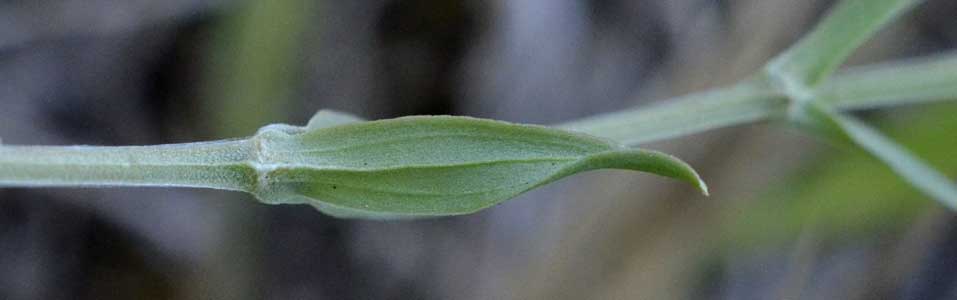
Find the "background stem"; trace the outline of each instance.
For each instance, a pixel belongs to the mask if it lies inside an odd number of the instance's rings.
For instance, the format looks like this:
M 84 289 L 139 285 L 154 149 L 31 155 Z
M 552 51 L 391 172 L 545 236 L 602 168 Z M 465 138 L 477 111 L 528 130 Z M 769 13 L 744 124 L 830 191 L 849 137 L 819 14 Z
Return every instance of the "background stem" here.
M 672 99 L 644 108 L 615 112 L 557 125 L 560 128 L 582 132 L 611 139 L 627 145 L 637 145 L 643 143 L 692 134 L 711 129 L 762 120 L 782 110 L 788 102 L 784 96 L 764 88 L 756 81 L 747 81 L 741 84 L 727 88 L 692 94 Z
M 795 89 L 817 86 L 835 70 L 857 49 L 885 25 L 920 2 L 922 0 L 846 0 L 840 2 L 817 24 L 815 28 L 790 48 L 767 64 L 767 71 Z
M 783 92 L 778 92 L 761 80 L 750 80 L 731 87 L 702 92 L 660 101 L 650 106 L 604 114 L 556 125 L 561 128 L 609 138 L 631 146 L 700 132 L 712 129 L 763 120 L 785 112 L 789 102 Z M 928 58 L 852 68 L 829 79 L 814 92 L 818 100 L 840 110 L 848 110 L 957 99 L 957 54 L 948 54 Z

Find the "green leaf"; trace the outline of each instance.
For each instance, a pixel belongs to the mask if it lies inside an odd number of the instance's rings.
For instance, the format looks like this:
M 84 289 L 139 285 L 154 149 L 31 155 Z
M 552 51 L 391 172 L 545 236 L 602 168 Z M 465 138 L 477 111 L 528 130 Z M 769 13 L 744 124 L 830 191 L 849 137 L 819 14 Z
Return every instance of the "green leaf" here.
M 850 116 L 845 116 L 825 109 L 814 103 L 804 106 L 806 118 L 805 122 L 813 126 L 816 131 L 830 138 L 834 141 L 856 145 L 884 163 L 911 185 L 927 195 L 937 200 L 949 208 L 957 210 L 957 188 L 952 181 L 929 166 L 923 161 L 904 148 L 869 126 Z
M 455 215 L 471 213 L 494 205 L 534 188 L 572 174 L 592 169 L 613 168 L 639 170 L 690 182 L 706 194 L 708 189 L 696 173 L 685 163 L 669 155 L 648 150 L 630 149 L 612 142 L 581 134 L 538 126 L 517 124 L 465 117 L 439 116 L 421 116 L 347 124 L 329 127 L 318 126 L 299 131 L 293 131 L 267 126 L 253 138 L 259 145 L 256 167 L 261 175 L 253 193 L 264 203 L 299 203 L 310 204 L 327 213 L 343 217 L 386 218 Z M 319 124 L 315 118 L 310 124 Z

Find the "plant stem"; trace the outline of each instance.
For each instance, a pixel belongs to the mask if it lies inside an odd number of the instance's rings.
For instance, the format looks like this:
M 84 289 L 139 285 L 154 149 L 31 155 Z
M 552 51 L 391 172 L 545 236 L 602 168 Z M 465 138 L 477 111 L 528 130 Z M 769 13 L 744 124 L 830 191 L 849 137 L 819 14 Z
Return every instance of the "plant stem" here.
M 247 162 L 255 156 L 255 145 L 252 139 L 150 146 L 101 147 L 97 146 L 0 146 L 0 186 L 170 186 L 211 188 L 244 191 L 250 191 L 256 179 L 255 170 Z
M 786 98 L 781 94 L 765 89 L 755 81 L 746 81 L 741 84 L 727 88 L 692 94 L 672 99 L 644 108 L 615 112 L 557 125 L 560 128 L 582 132 L 611 139 L 627 145 L 632 145 L 692 134 L 711 129 L 761 120 L 781 111 L 787 104 Z
M 692 94 L 662 101 L 658 104 L 622 111 L 614 112 L 556 125 L 557 127 L 609 138 L 631 146 L 700 132 L 708 130 L 762 120 L 784 114 L 790 102 L 783 91 L 779 92 L 762 80 L 749 80 L 735 86 Z M 848 110 L 957 99 L 957 52 L 923 59 L 918 62 L 908 61 L 852 68 L 834 76 L 814 92 L 820 101 L 841 110 Z

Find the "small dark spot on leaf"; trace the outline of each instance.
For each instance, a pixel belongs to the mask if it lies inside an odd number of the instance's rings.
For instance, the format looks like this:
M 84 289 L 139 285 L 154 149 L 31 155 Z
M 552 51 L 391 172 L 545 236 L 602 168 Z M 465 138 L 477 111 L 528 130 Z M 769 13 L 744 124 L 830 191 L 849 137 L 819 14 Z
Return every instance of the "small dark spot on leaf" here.
M 336 185 L 332 185 L 332 189 L 337 189 L 337 186 Z

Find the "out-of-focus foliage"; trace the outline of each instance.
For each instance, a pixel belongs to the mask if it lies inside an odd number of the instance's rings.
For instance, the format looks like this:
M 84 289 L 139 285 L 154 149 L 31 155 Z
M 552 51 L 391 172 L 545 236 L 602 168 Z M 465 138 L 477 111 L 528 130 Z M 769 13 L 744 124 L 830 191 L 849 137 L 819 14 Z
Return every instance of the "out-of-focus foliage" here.
M 839 155 L 822 154 L 819 162 L 802 166 L 793 179 L 781 182 L 758 198 L 741 207 L 733 209 L 724 219 L 729 225 L 725 240 L 726 246 L 733 249 L 794 239 L 806 226 L 813 226 L 818 233 L 827 236 L 860 236 L 891 229 L 897 229 L 911 222 L 931 207 L 938 206 L 890 172 L 887 166 L 857 152 L 849 151 Z M 912 111 L 901 118 L 886 120 L 889 135 L 952 177 L 957 175 L 957 163 L 951 150 L 957 147 L 957 139 L 951 137 L 957 129 L 957 106 L 950 104 L 938 104 L 929 108 Z
M 290 115 L 289 107 L 301 82 L 303 41 L 309 31 L 309 21 L 316 16 L 316 5 L 315 1 L 291 0 L 273 1 L 249 1 L 224 12 L 232 13 L 223 19 L 216 29 L 209 33 L 209 63 L 204 94 L 209 104 L 204 114 L 216 137 L 230 136 L 235 137 L 247 135 L 259 127 Z

